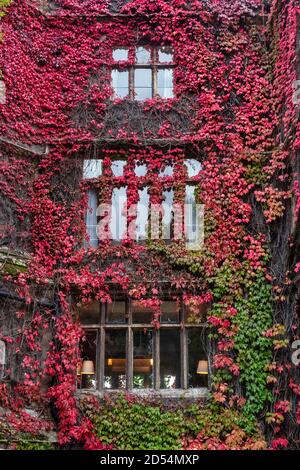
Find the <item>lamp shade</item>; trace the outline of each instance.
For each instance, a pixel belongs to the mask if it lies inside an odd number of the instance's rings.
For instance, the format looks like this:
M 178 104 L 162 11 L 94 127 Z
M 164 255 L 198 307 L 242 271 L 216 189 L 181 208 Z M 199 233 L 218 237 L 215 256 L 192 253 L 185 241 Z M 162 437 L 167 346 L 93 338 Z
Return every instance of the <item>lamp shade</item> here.
M 89 360 L 84 360 L 82 364 L 81 373 L 81 375 L 94 375 L 95 373 L 94 365 L 93 361 Z
M 199 360 L 197 368 L 197 374 L 206 375 L 208 375 L 208 361 L 206 360 Z

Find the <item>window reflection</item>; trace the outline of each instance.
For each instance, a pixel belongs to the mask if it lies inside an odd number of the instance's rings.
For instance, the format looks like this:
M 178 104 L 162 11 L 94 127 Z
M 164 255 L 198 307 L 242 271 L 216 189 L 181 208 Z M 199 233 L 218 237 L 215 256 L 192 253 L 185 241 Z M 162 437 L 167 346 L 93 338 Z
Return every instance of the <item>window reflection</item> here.
M 111 171 L 112 169 L 113 176 L 120 177 L 124 175 L 124 169 L 126 165 L 126 161 L 124 160 L 112 160 L 111 165 Z
M 157 76 L 158 82 L 157 91 L 159 96 L 163 98 L 171 98 L 174 96 L 173 91 L 173 69 L 169 69 L 166 68 L 158 70 L 158 78 Z
M 126 48 L 118 48 L 113 50 L 113 60 L 116 61 L 127 61 L 128 59 L 128 49 Z
M 135 167 L 134 171 L 136 176 L 141 177 L 146 176 L 147 172 L 147 165 L 145 164 L 140 164 L 138 161 L 135 166 Z
M 144 330 L 135 330 L 133 336 L 133 388 L 153 388 L 153 334 L 151 330 Z
M 99 302 L 93 302 L 88 304 L 87 304 L 80 307 L 79 312 L 79 317 L 82 324 L 84 325 L 99 324 L 100 318 L 100 306 Z
M 127 96 L 129 92 L 129 85 L 128 81 L 129 77 L 129 72 L 127 71 L 123 71 L 115 70 L 116 69 L 112 70 L 112 85 L 116 97 L 123 98 Z
M 179 302 L 173 301 L 163 301 L 161 305 L 161 323 L 178 323 L 179 321 L 179 314 L 180 308 Z
M 126 332 L 123 330 L 116 330 L 106 330 L 105 343 L 105 371 L 104 388 L 109 389 L 126 389 Z
M 114 188 L 112 194 L 112 205 L 110 225 L 110 229 L 113 240 L 119 241 L 125 237 L 127 228 L 126 204 L 127 200 L 127 194 L 126 187 L 119 188 Z
M 160 332 L 160 387 L 163 389 L 180 388 L 181 382 L 180 377 L 181 373 L 180 350 L 180 330 L 169 330 L 161 329 Z
M 87 245 L 94 248 L 98 247 L 97 224 L 97 209 L 98 201 L 97 194 L 95 190 L 88 190 L 87 194 L 88 196 L 88 205 L 86 215 L 86 225 L 87 233 L 89 240 Z
M 132 302 L 132 307 L 133 323 L 141 324 L 142 323 L 146 323 L 150 324 L 152 320 L 153 314 L 153 310 L 149 307 L 145 306 L 140 302 L 136 300 L 135 300 L 133 301 Z
M 197 242 L 199 228 L 197 224 L 197 218 L 196 195 L 196 187 L 192 185 L 186 185 L 185 208 L 185 224 L 186 238 L 188 242 Z
M 150 50 L 147 49 L 143 47 L 138 47 L 136 50 L 136 62 L 139 64 L 145 64 L 150 63 L 151 59 L 151 55 Z
M 102 172 L 102 160 L 100 159 L 85 159 L 83 165 L 83 178 L 86 179 L 92 179 L 101 176 Z
M 189 369 L 188 383 L 189 387 L 208 387 L 208 370 L 207 355 L 205 351 L 205 343 L 206 339 L 205 332 L 202 330 L 195 329 L 197 330 L 192 329 L 188 331 L 188 355 Z
M 147 187 L 146 187 L 138 191 L 139 199 L 137 206 L 136 229 L 136 241 L 147 240 L 148 229 L 148 225 L 149 209 L 150 198 Z
M 160 177 L 169 177 L 173 176 L 173 165 L 165 165 L 164 167 L 160 169 L 159 176 Z
M 172 63 L 173 61 L 173 54 L 170 48 L 166 47 L 164 48 L 159 48 L 158 51 L 158 59 L 160 63 Z
M 125 323 L 126 309 L 126 302 L 124 301 L 113 301 L 112 303 L 108 303 L 107 306 L 107 315 L 106 322 L 109 323 Z
M 169 190 L 163 191 L 163 197 L 164 199 L 162 205 L 163 212 L 162 221 L 162 238 L 166 240 L 169 240 L 173 238 L 173 222 L 174 216 L 173 212 L 174 192 L 172 188 L 171 190 Z
M 135 69 L 134 73 L 135 89 L 135 99 L 138 100 L 143 100 L 148 99 L 152 97 L 152 73 L 151 69 L 143 68 L 139 69 Z
M 184 163 L 187 168 L 188 176 L 190 178 L 198 175 L 202 168 L 201 162 L 195 159 L 186 159 Z

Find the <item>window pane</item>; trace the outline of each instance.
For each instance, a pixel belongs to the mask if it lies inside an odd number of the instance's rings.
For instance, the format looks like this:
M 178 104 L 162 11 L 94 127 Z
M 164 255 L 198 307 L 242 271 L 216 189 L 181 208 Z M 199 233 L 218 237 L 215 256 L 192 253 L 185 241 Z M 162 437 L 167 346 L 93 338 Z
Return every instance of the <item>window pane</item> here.
M 162 169 L 161 169 L 159 173 L 159 177 L 164 177 L 173 176 L 173 165 L 167 165 Z
M 119 241 L 124 237 L 126 233 L 127 223 L 127 218 L 126 213 L 123 212 L 126 211 L 127 194 L 126 196 L 126 187 L 119 188 L 114 188 L 112 194 L 112 207 L 110 225 L 110 229 L 113 240 Z
M 179 313 L 180 309 L 179 302 L 173 301 L 163 301 L 161 307 L 161 312 L 162 310 L 161 319 L 161 323 L 179 323 Z
M 124 301 L 113 301 L 112 303 L 108 303 L 107 306 L 107 315 L 106 322 L 109 323 L 125 323 L 126 309 L 126 302 Z
M 112 85 L 116 97 L 123 98 L 128 95 L 129 91 L 129 75 L 128 71 L 126 71 L 112 70 Z
M 0 340 L 0 378 L 3 378 L 5 374 L 6 355 L 6 346 L 4 341 Z
M 185 208 L 185 235 L 188 242 L 196 242 L 199 228 L 198 229 L 197 220 L 196 194 L 195 196 L 196 187 L 192 185 L 186 185 Z
M 107 389 L 126 389 L 126 330 L 106 330 L 105 341 L 105 376 L 104 387 Z
M 90 324 L 99 324 L 100 320 L 100 306 L 99 302 L 92 302 L 92 303 L 85 305 L 81 306 L 79 310 L 79 316 L 81 324 L 85 325 Z
M 198 328 L 188 330 L 188 350 L 189 368 L 189 372 L 188 383 L 189 387 L 208 387 L 208 369 L 207 356 L 204 347 L 206 339 L 205 330 Z
M 124 169 L 126 165 L 126 161 L 124 160 L 112 160 L 111 165 L 111 169 L 114 176 L 119 177 L 123 176 L 124 172 Z
M 94 159 L 85 159 L 83 165 L 83 178 L 86 179 L 90 179 L 99 177 L 102 173 L 102 160 Z
M 162 238 L 166 240 L 168 240 L 172 239 L 173 235 L 173 223 L 174 219 L 173 214 L 173 209 L 174 191 L 172 190 L 166 190 L 168 191 L 163 191 L 163 194 L 164 200 L 162 204 L 163 213 L 162 220 Z
M 173 54 L 171 50 L 172 49 L 165 47 L 167 48 L 159 48 L 158 51 L 158 59 L 160 63 L 172 63 L 173 61 Z
M 97 331 L 90 331 L 85 331 L 85 337 L 82 342 L 81 357 L 81 365 L 78 369 L 78 376 L 79 384 L 80 388 L 85 389 L 96 389 L 96 366 L 97 368 L 96 360 L 97 338 Z
M 173 71 L 174 70 L 165 68 L 166 69 L 162 69 L 158 70 L 158 88 L 157 90 L 159 95 L 163 98 L 171 98 L 174 96 L 173 93 Z
M 139 196 L 139 200 L 137 206 L 136 229 L 136 241 L 147 239 L 148 227 L 149 205 L 150 201 L 150 197 L 148 192 L 148 188 L 144 188 L 138 191 Z
M 153 310 L 143 305 L 138 301 L 133 301 L 132 303 L 132 307 L 133 323 L 146 323 L 150 324 L 152 320 L 153 314 Z
M 134 172 L 136 176 L 141 177 L 146 176 L 147 172 L 147 165 L 145 164 L 136 163 Z
M 126 48 L 118 48 L 113 50 L 113 60 L 116 61 L 127 61 L 128 59 L 128 49 Z
M 88 190 L 88 206 L 86 214 L 86 220 L 87 234 L 89 238 L 88 246 L 95 248 L 98 246 L 97 225 L 97 194 L 95 190 Z
M 151 62 L 151 55 L 150 50 L 147 49 L 143 47 L 138 47 L 136 50 L 136 62 L 139 64 L 146 64 Z
M 186 165 L 188 173 L 188 177 L 192 177 L 197 176 L 202 168 L 200 161 L 193 159 L 188 159 L 183 163 Z
M 153 388 L 153 335 L 152 330 L 144 330 L 135 330 L 133 334 L 133 388 Z
M 135 99 L 138 100 L 143 100 L 148 99 L 152 97 L 152 73 L 151 69 L 145 69 L 147 68 L 143 69 L 136 69 L 135 72 Z
M 181 384 L 180 376 L 181 374 L 181 370 L 180 337 L 180 330 L 167 330 L 161 329 L 160 332 L 160 388 L 165 389 L 180 388 Z

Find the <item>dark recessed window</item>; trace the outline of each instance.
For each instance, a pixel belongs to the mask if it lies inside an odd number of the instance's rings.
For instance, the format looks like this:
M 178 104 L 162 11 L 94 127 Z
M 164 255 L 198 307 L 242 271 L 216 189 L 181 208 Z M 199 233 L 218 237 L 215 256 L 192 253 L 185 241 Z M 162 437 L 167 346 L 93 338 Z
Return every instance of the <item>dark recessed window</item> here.
M 113 98 L 128 98 L 133 100 L 142 101 L 158 96 L 162 98 L 173 98 L 174 94 L 173 87 L 173 72 L 174 68 L 173 53 L 171 47 L 153 47 L 141 46 L 134 49 L 130 48 L 115 48 L 112 53 L 113 59 L 113 66 L 111 74 L 111 81 L 114 94 Z
M 93 303 L 80 309 L 79 314 L 81 323 L 85 331 L 85 336 L 81 350 L 81 361 L 78 370 L 78 386 L 82 389 L 115 390 L 122 389 L 152 389 L 156 390 L 165 389 L 180 389 L 208 387 L 207 337 L 205 324 L 189 323 L 184 321 L 184 309 L 181 301 L 165 300 L 162 304 L 161 326 L 158 330 L 154 328 L 152 322 L 152 310 L 139 301 L 117 298 L 112 303 L 106 304 Z

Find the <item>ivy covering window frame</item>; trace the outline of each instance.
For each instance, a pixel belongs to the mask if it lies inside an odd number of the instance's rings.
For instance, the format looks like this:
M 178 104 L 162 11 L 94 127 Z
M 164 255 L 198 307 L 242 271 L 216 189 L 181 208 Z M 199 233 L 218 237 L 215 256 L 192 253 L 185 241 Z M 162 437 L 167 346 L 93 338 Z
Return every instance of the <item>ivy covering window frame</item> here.
M 158 96 L 168 99 L 174 97 L 174 70 L 175 66 L 172 47 L 166 46 L 155 46 L 141 45 L 143 46 L 114 48 L 113 54 L 119 51 L 127 51 L 127 59 L 125 54 L 116 54 L 112 68 L 112 85 L 114 92 L 113 99 L 118 98 L 122 99 L 126 98 L 137 101 L 154 98 Z M 149 61 L 140 59 L 138 56 L 141 49 L 149 52 Z M 135 57 L 134 63 L 128 59 L 131 54 Z

